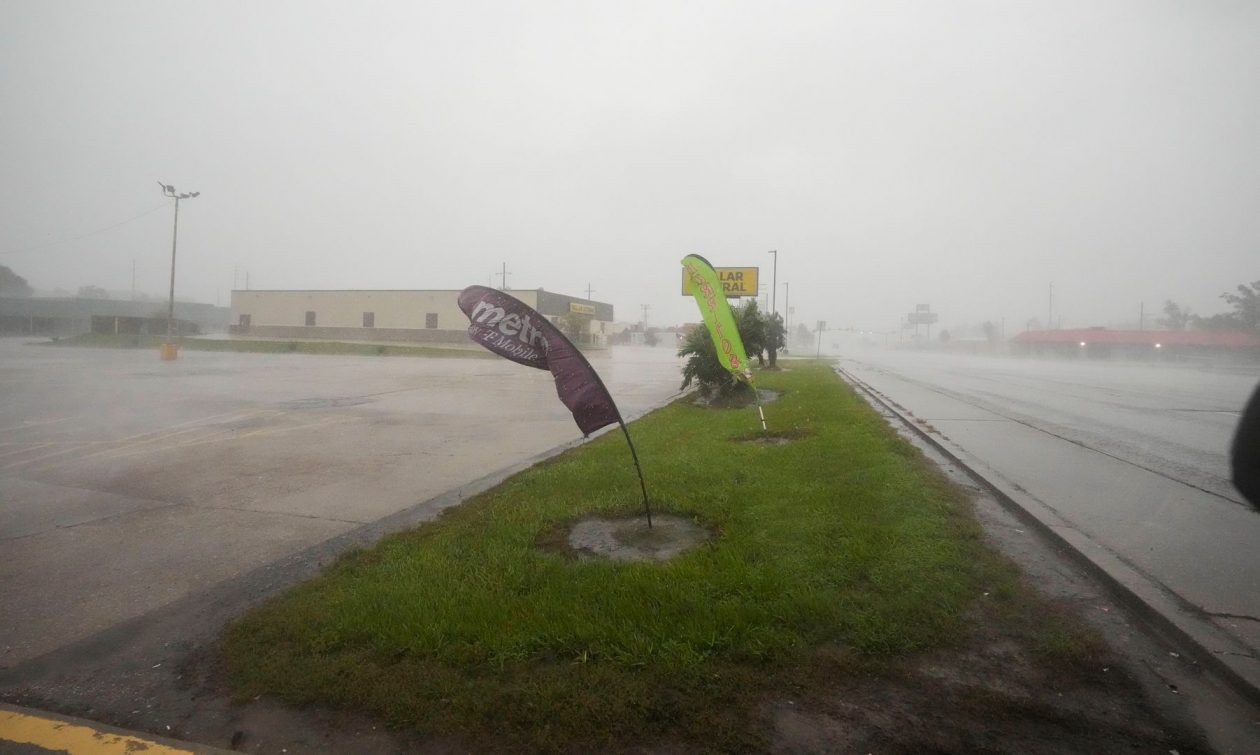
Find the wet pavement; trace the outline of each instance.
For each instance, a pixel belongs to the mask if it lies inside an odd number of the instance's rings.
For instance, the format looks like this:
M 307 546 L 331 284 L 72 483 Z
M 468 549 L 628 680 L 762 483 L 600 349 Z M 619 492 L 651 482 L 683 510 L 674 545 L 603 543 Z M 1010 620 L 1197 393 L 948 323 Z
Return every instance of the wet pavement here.
M 937 442 L 1035 514 L 1060 536 L 1110 571 L 1129 589 L 1165 614 L 1250 685 L 1260 684 L 1260 513 L 1245 503 L 1229 481 L 1228 448 L 1242 407 L 1260 376 L 1248 370 L 1204 370 L 1175 365 L 1026 360 L 896 351 L 870 351 L 840 359 L 840 368 L 872 389 Z
M 556 394 L 551 375 L 500 360 L 250 354 L 182 351 L 177 362 L 161 363 L 156 352 L 27 346 L 23 339 L 0 339 L 0 604 L 0 670 L 10 669 L 337 537 L 428 501 L 441 494 L 582 437 Z M 590 356 L 627 419 L 677 394 L 680 365 L 671 350 L 627 347 Z M 627 473 L 627 496 L 639 494 L 632 471 Z M 437 503 L 420 518 L 440 513 Z

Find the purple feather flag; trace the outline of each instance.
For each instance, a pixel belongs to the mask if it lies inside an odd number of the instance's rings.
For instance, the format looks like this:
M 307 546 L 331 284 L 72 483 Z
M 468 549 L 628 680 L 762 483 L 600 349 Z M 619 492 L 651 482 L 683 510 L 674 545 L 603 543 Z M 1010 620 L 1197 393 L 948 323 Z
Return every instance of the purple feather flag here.
M 553 374 L 559 398 L 570 411 L 584 435 L 610 424 L 622 421 L 612 398 L 596 372 L 576 347 L 545 317 L 521 301 L 503 292 L 483 286 L 472 286 L 463 290 L 458 297 L 458 305 L 470 320 L 469 335 L 478 344 L 503 357 L 527 366 L 549 371 Z

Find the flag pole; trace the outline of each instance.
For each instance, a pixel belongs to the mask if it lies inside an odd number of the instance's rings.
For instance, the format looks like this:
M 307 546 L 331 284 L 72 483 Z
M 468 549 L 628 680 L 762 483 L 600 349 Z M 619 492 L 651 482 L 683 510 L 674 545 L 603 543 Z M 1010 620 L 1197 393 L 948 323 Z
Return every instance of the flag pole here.
M 590 371 L 594 379 L 609 400 L 611 404 L 629 447 L 640 483 L 649 529 L 652 527 L 651 511 L 644 477 L 638 457 L 626 424 L 609 391 L 597 371 L 595 371 L 581 351 L 574 346 L 573 353 Z M 559 337 L 569 340 L 561 332 Z
M 618 411 L 618 421 L 628 443 L 640 482 L 644 505 L 647 517 L 648 527 L 652 528 L 652 522 L 651 511 L 648 499 L 645 482 L 640 463 L 636 451 L 625 423 Z
M 768 431 L 767 425 L 759 392 L 752 378 L 751 370 L 748 370 L 747 375 L 748 384 L 753 391 L 755 403 L 758 411 L 763 433 Z

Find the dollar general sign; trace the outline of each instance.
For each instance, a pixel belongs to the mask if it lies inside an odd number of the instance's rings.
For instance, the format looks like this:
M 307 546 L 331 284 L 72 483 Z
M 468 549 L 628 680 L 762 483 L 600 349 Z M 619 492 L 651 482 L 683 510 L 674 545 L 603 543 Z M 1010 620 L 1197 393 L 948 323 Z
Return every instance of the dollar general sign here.
M 758 277 L 758 267 L 716 267 L 715 270 L 723 287 L 726 297 L 730 298 L 750 296 L 754 297 L 759 294 Z M 690 283 L 685 267 L 682 272 L 682 294 L 687 297 L 692 295 Z

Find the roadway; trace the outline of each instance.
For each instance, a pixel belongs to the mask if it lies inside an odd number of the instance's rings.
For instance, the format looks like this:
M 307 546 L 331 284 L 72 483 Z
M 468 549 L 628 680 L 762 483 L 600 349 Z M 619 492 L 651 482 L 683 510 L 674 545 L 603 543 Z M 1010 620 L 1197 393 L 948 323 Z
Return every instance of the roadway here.
M 0 339 L 0 637 L 0 670 L 9 669 L 382 519 L 423 505 L 435 497 L 582 437 L 557 397 L 551 375 L 500 359 L 315 356 L 184 351 L 175 363 L 161 363 L 156 352 L 25 345 L 24 339 Z M 681 377 L 674 350 L 627 347 L 591 356 L 623 413 L 633 417 L 677 393 Z M 415 513 L 419 519 L 434 517 L 457 496 Z M 639 494 L 627 457 L 627 497 Z
M 1205 623 L 1197 639 L 1254 685 L 1260 678 L 1260 516 L 1230 484 L 1228 449 L 1242 408 L 1259 378 L 1255 370 L 1205 370 L 1171 364 L 1017 359 L 896 350 L 856 351 L 839 359 L 841 369 L 883 397 L 949 451 L 1005 491 L 1039 509 L 1060 533 L 1124 573 L 1136 593 L 1164 595 L 1180 621 Z

